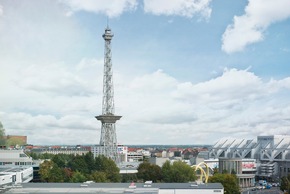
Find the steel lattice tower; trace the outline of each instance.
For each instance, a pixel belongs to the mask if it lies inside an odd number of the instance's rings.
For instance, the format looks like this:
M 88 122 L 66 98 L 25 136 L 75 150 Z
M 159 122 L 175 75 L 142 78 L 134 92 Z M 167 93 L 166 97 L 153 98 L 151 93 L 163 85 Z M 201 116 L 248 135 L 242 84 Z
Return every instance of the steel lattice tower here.
M 117 163 L 119 162 L 119 157 L 117 149 L 117 138 L 115 125 L 116 121 L 122 117 L 114 115 L 114 100 L 113 77 L 112 64 L 111 55 L 112 57 L 111 50 L 111 42 L 113 35 L 110 28 L 107 27 L 102 37 L 103 37 L 105 41 L 104 62 L 104 66 L 103 89 L 103 96 L 102 111 L 102 115 L 96 117 L 96 119 L 101 121 L 102 125 L 101 130 L 100 145 L 103 146 L 103 152 L 105 156 L 111 158 Z

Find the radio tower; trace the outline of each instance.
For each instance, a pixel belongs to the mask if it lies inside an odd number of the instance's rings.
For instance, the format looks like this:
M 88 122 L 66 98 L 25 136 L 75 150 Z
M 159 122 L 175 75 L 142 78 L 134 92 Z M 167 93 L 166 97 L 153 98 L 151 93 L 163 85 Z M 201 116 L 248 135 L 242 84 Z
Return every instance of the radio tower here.
M 118 120 L 122 117 L 114 115 L 114 99 L 113 80 L 113 76 L 111 55 L 111 42 L 113 35 L 110 28 L 107 26 L 104 33 L 102 37 L 103 37 L 105 41 L 104 62 L 104 66 L 103 89 L 103 96 L 102 111 L 102 115 L 96 117 L 96 119 L 101 121 L 102 124 L 101 129 L 100 145 L 103 147 L 103 155 L 114 160 L 117 164 L 119 161 L 119 157 L 117 149 L 117 140 L 115 124 L 117 120 Z

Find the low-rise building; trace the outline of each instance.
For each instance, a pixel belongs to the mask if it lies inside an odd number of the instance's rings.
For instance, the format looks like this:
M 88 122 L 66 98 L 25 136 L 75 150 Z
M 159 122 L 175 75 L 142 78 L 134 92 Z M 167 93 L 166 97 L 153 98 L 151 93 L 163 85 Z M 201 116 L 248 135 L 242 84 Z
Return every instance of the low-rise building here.
M 9 167 L 5 166 L 7 167 L 0 167 L 0 186 L 7 185 L 17 184 L 22 183 L 26 183 L 30 182 L 33 178 L 33 168 L 31 167 Z
M 7 166 L 29 166 L 33 165 L 33 159 L 26 154 L 24 152 L 21 148 L 20 150 L 15 149 L 11 150 L 7 149 L 0 149 L 0 167 Z
M 40 154 L 48 153 L 49 154 L 67 154 L 80 155 L 84 155 L 91 151 L 91 147 L 89 146 L 68 146 L 58 147 L 51 146 L 47 147 L 35 148 L 31 149 L 32 152 Z
M 221 183 L 216 183 L 201 184 L 191 183 L 152 183 L 152 181 L 147 181 L 144 183 L 93 183 L 89 182 L 81 183 L 39 183 L 35 184 L 31 183 L 22 184 L 20 187 L 14 188 L 10 188 L 6 193 L 22 194 L 23 193 L 34 193 L 51 194 L 55 193 L 59 194 L 66 193 L 103 193 L 101 194 L 117 193 L 124 194 L 128 193 L 149 194 L 147 193 L 156 194 L 201 194 L 199 193 L 207 194 L 211 194 L 215 193 L 224 194 L 224 189 Z

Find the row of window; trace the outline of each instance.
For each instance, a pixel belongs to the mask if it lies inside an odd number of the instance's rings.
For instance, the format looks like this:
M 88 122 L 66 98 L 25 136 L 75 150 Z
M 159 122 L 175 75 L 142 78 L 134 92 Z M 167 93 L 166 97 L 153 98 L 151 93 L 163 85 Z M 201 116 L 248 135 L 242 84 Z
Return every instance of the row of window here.
M 32 162 L 15 162 L 16 163 L 14 164 L 14 162 L 4 162 L 0 162 L 0 165 L 12 165 L 12 164 L 17 165 L 32 165 Z

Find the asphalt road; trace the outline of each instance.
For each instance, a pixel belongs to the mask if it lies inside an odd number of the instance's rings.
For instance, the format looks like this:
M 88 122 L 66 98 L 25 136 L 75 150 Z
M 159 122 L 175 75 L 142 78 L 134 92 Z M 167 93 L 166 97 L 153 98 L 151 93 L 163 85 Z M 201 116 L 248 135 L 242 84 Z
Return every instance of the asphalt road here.
M 253 190 L 249 188 L 248 190 L 245 190 L 241 193 L 244 194 L 284 194 L 280 189 L 279 187 L 273 187 L 270 189 L 264 189 L 253 191 L 251 191 Z

